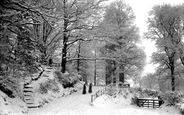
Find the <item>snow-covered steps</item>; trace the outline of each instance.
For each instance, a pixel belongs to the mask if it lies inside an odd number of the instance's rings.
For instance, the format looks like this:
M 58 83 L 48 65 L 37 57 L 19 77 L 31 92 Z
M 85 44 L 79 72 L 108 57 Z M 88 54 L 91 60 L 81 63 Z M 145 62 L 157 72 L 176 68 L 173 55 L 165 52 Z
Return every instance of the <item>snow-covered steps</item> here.
M 41 106 L 26 106 L 29 108 L 39 108 Z
M 47 70 L 44 72 L 51 72 L 53 71 Z
M 53 69 L 53 67 L 46 67 L 46 69 Z
M 37 108 L 38 106 L 39 105 L 35 105 L 34 99 L 33 96 L 34 90 L 33 92 L 33 87 L 29 85 L 25 85 L 23 91 L 24 101 L 26 104 L 28 108 Z
M 43 77 L 50 77 L 48 75 L 44 74 L 43 73 Z
M 42 66 L 41 72 L 40 70 L 38 73 L 36 73 L 32 74 L 28 81 L 32 81 L 28 83 L 25 83 L 24 81 L 23 88 L 24 102 L 25 102 L 28 108 L 39 108 L 40 106 L 38 102 L 36 100 L 35 98 L 34 100 L 35 96 L 35 89 L 39 83 L 41 83 L 49 79 L 53 79 L 54 77 L 55 67 L 46 66 Z
M 24 89 L 33 89 L 33 87 L 31 86 L 26 85 L 25 84 Z
M 29 92 L 33 93 L 33 91 L 28 89 L 24 89 L 23 92 L 25 93 Z

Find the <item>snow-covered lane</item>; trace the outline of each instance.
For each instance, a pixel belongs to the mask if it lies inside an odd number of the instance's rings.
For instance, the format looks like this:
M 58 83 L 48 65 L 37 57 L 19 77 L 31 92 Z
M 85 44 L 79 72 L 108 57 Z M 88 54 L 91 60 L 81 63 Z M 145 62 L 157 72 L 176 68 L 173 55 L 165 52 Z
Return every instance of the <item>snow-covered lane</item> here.
M 82 94 L 82 90 L 77 91 L 79 92 L 73 93 L 73 94 L 66 97 L 65 97 L 55 100 L 46 106 L 42 108 L 38 109 L 30 109 L 30 113 L 29 111 L 28 115 L 83 115 L 88 110 L 93 108 L 90 104 L 91 96 L 92 95 L 88 93 L 84 95 Z M 93 94 L 99 90 L 105 88 L 101 86 L 102 87 L 93 87 Z M 88 87 L 87 88 L 88 90 Z
M 79 90 L 79 91 L 69 96 L 58 99 L 52 102 L 46 106 L 42 108 L 38 109 L 31 109 L 29 113 L 26 115 L 181 115 L 173 108 L 158 109 L 148 108 L 141 108 L 130 105 L 128 101 L 127 103 L 127 99 L 120 98 L 118 99 L 113 99 L 115 98 L 109 99 L 110 98 L 106 95 L 103 95 L 96 99 L 93 106 L 90 105 L 91 94 L 82 95 L 82 90 Z M 93 94 L 97 91 L 105 87 L 93 87 Z

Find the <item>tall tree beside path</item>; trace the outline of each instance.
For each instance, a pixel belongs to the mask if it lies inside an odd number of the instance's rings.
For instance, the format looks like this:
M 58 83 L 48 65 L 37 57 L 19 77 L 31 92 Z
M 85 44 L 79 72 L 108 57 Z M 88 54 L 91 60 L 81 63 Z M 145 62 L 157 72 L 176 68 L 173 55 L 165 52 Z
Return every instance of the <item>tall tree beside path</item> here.
M 181 12 L 183 12 L 183 8 L 180 5 L 176 6 L 172 6 L 168 4 L 163 4 L 165 5 L 158 5 L 153 7 L 149 14 L 150 16 L 148 19 L 148 25 L 149 23 L 148 31 L 149 29 L 148 33 L 145 34 L 147 38 L 151 39 L 156 41 L 156 45 L 158 49 L 159 55 L 163 57 L 158 59 L 156 59 L 158 64 L 164 63 L 169 68 L 170 72 L 171 83 L 172 91 L 175 91 L 175 85 L 176 87 L 175 80 L 175 65 L 180 56 L 179 52 L 179 48 L 183 34 L 183 25 L 184 27 L 183 18 L 184 14 Z M 155 58 L 159 56 L 158 55 L 156 56 L 155 54 Z
M 123 1 L 119 0 L 114 2 L 113 2 L 108 6 L 106 8 L 103 21 L 101 22 L 99 26 L 100 26 L 99 34 L 105 38 L 106 38 L 106 44 L 101 50 L 104 56 L 111 58 L 116 60 L 106 60 L 106 79 L 111 82 L 115 82 L 115 80 L 118 81 L 118 72 L 120 72 L 127 76 L 134 73 L 136 71 L 134 70 L 141 71 L 143 70 L 144 62 L 146 61 L 144 60 L 145 54 L 144 53 L 141 49 L 136 46 L 136 44 L 139 40 L 140 37 L 138 33 L 138 29 L 134 23 L 135 16 L 131 7 L 126 4 Z
M 100 9 L 101 9 L 100 5 L 104 0 L 57 0 L 59 1 L 55 1 L 56 11 L 58 20 L 58 25 L 61 25 L 62 41 L 62 56 L 61 65 L 62 69 L 61 71 L 63 74 L 66 70 L 67 56 L 67 51 L 69 46 L 77 41 L 83 39 L 81 38 L 82 34 L 77 31 L 89 30 L 93 29 L 97 20 L 95 17 L 97 16 Z

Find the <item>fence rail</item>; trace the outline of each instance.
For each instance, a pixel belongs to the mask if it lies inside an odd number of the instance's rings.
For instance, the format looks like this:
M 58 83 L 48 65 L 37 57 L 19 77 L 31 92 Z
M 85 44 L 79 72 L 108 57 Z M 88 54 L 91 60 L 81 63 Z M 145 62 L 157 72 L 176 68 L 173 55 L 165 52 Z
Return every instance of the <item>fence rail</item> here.
M 108 86 L 105 87 L 105 88 L 96 92 L 95 94 L 91 95 L 91 102 L 92 104 L 94 100 L 98 97 L 104 94 L 106 94 L 104 93 L 108 90 L 107 89 Z
M 118 87 L 123 88 L 130 88 L 130 84 L 126 83 L 124 84 L 123 82 L 122 84 L 118 84 Z
M 108 88 L 112 88 L 110 89 L 115 88 L 118 86 L 120 88 L 130 88 L 130 84 L 123 84 L 119 85 L 115 84 L 110 84 L 106 86 L 105 87 L 105 88 L 96 92 L 95 94 L 91 95 L 91 102 L 92 104 L 94 100 L 100 96 L 104 94 L 105 94 L 108 89 Z
M 148 107 L 159 108 L 161 106 L 162 102 L 162 100 L 158 99 L 142 99 L 138 98 L 137 101 L 137 105 L 140 107 L 147 107 L 150 108 Z

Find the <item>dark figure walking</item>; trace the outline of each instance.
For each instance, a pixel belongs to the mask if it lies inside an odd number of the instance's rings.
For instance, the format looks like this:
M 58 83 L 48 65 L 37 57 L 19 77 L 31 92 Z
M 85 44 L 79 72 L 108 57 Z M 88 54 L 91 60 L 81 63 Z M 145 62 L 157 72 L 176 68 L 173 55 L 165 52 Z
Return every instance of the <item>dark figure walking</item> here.
M 82 94 L 86 94 L 86 84 L 83 85 L 83 90 Z
M 88 92 L 91 93 L 92 93 L 92 83 L 90 83 Z
M 53 63 L 53 61 L 51 57 L 49 60 L 49 66 L 51 67 Z

